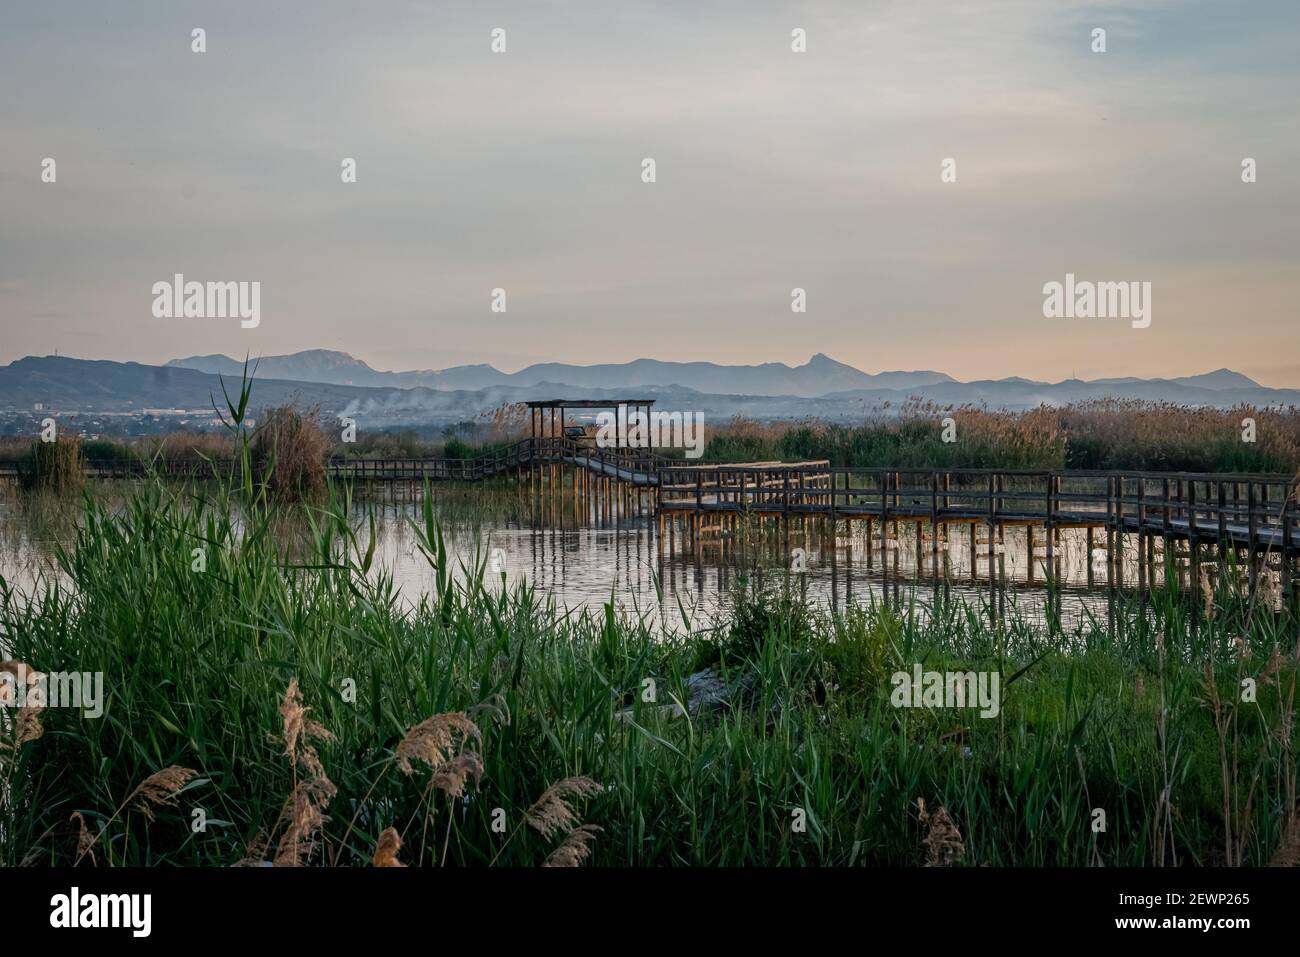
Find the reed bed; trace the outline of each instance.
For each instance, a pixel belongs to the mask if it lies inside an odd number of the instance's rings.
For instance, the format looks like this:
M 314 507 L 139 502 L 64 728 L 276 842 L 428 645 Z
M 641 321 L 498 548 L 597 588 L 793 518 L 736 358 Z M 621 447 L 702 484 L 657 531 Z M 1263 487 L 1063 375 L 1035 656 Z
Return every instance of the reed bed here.
M 1105 469 L 1287 473 L 1300 466 L 1300 410 L 1241 407 L 1224 410 L 1135 401 L 1101 400 L 1056 408 L 1042 407 L 1022 412 L 1008 412 L 973 406 L 946 408 L 928 402 L 910 401 L 888 416 L 873 417 L 855 427 L 815 421 L 761 423 L 739 417 L 710 432 L 704 458 L 709 461 L 740 461 L 829 459 L 834 466 L 919 468 Z M 1254 441 L 1243 441 L 1243 421 L 1254 422 Z M 953 441 L 944 441 L 945 418 L 954 420 Z
M 818 420 L 759 422 L 741 417 L 707 430 L 706 462 L 829 459 L 834 466 L 914 468 L 1109 469 L 1287 473 L 1300 466 L 1300 409 L 1243 407 L 1220 409 L 1112 399 L 1011 413 L 972 405 L 950 408 L 915 400 L 871 416 L 859 425 L 832 424 Z M 433 440 L 409 431 L 363 431 L 349 444 L 325 430 L 320 439 L 329 455 L 344 458 L 472 458 L 502 449 L 528 435 L 523 406 L 508 404 L 463 425 L 465 435 Z M 222 475 L 238 473 L 241 439 L 228 432 L 180 432 L 123 442 L 83 441 L 82 458 L 91 463 L 128 460 L 155 463 L 173 472 L 195 474 L 195 463 L 212 463 Z M 16 460 L 27 453 L 30 442 L 0 438 L 0 461 Z M 264 413 L 264 422 L 286 421 L 288 411 Z M 955 421 L 953 441 L 944 441 L 944 418 Z M 1244 421 L 1254 422 L 1254 441 L 1243 441 Z M 663 449 L 664 455 L 681 456 L 681 450 Z
M 18 484 L 23 490 L 60 495 L 79 490 L 84 483 L 84 476 L 80 443 L 74 439 L 61 436 L 53 441 L 36 440 L 32 442 L 26 457 L 18 465 Z
M 324 496 L 327 484 L 326 465 L 329 441 L 322 427 L 319 408 L 303 409 L 291 405 L 271 409 L 264 412 L 248 444 L 248 454 L 256 484 L 266 489 L 270 498 L 277 502 L 316 501 Z
M 71 708 L 0 708 L 0 862 L 6 865 L 403 866 L 916 865 L 1258 865 L 1295 860 L 1297 622 L 1225 595 L 1205 610 L 1169 592 L 1072 628 L 1011 617 L 994 621 L 982 606 L 942 600 L 922 616 L 916 606 L 868 606 L 833 615 L 803 606 L 789 589 L 744 585 L 732 617 L 713 628 L 664 634 L 611 604 L 598 614 L 568 613 L 528 586 L 490 590 L 482 563 L 455 573 L 429 497 L 410 534 L 434 571 L 435 588 L 412 608 L 373 560 L 372 522 L 353 522 L 338 488 L 319 504 L 247 509 L 244 489 L 151 481 L 109 509 L 86 497 L 73 539 L 56 556 L 66 580 L 24 594 L 0 580 L 0 648 L 11 673 L 102 672 L 106 697 L 99 718 Z M 920 662 L 926 670 L 998 670 L 1004 681 L 1000 714 L 892 706 L 890 675 Z M 687 676 L 708 668 L 731 691 L 721 708 L 690 712 Z M 282 547 L 277 527 L 291 508 L 308 531 L 292 549 Z M 1240 700 L 1245 678 L 1257 683 L 1255 701 Z

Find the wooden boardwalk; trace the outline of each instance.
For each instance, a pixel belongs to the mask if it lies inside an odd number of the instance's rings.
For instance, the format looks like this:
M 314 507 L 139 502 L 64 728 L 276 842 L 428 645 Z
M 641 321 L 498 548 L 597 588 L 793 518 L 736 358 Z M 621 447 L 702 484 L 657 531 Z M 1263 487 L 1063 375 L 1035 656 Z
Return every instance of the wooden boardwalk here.
M 1125 553 L 1137 549 L 1138 586 L 1156 585 L 1156 568 L 1185 560 L 1191 588 L 1233 551 L 1253 582 L 1261 569 L 1275 566 L 1286 594 L 1295 594 L 1294 566 L 1300 551 L 1300 521 L 1296 476 L 1167 472 L 973 469 L 904 469 L 831 467 L 827 461 L 799 462 L 695 463 L 638 450 L 613 450 L 562 437 L 531 438 L 479 459 L 456 462 L 437 460 L 366 461 L 335 465 L 333 475 L 366 481 L 478 480 L 506 475 L 525 485 L 542 523 L 563 521 L 565 512 L 611 522 L 621 516 L 653 516 L 659 549 L 676 540 L 727 547 L 766 527 L 812 529 L 834 536 L 841 523 L 867 523 L 868 562 L 876 540 L 882 554 L 909 529 L 915 537 L 918 566 L 925 551 L 936 578 L 953 529 L 967 525 L 971 567 L 1002 552 L 1007 528 L 1022 528 L 1028 567 L 1042 559 L 1046 577 L 1052 577 L 1064 529 L 1083 529 L 1088 550 L 1106 554 L 1107 582 L 1123 587 Z
M 1234 548 L 1256 561 L 1259 555 L 1278 554 L 1287 568 L 1300 550 L 1300 517 L 1296 476 L 1127 471 L 1100 472 L 967 469 L 832 468 L 826 461 L 702 464 L 638 449 L 600 449 L 590 439 L 551 435 L 530 437 L 473 459 L 423 458 L 335 458 L 327 464 L 332 480 L 372 483 L 474 482 L 497 478 L 522 484 L 543 513 L 571 500 L 573 515 L 651 515 L 657 521 L 661 545 L 666 535 L 735 537 L 751 526 L 786 522 L 821 523 L 833 531 L 839 523 L 867 522 L 869 542 L 877 529 L 883 544 L 888 526 L 897 540 L 900 526 L 914 525 L 919 549 L 927 542 L 936 567 L 950 527 L 972 525 L 968 547 L 992 554 L 1004 528 L 1025 527 L 1030 556 L 1043 549 L 1050 563 L 1062 529 L 1086 529 L 1090 549 L 1094 534 L 1103 535 L 1108 552 L 1135 537 L 1141 554 L 1152 551 L 1154 541 L 1186 543 L 1196 564 L 1203 546 L 1221 552 Z M 131 479 L 149 474 L 149 467 L 137 461 L 88 463 L 88 477 Z M 165 474 L 176 477 L 211 476 L 210 463 L 172 463 Z M 0 463 L 0 476 L 16 476 L 16 463 Z M 981 543 L 973 530 L 988 531 Z
M 1121 471 L 1032 471 L 1016 470 L 828 468 L 824 464 L 780 466 L 765 463 L 760 467 L 723 465 L 683 468 L 669 465 L 658 470 L 659 512 L 672 515 L 723 514 L 810 516 L 831 519 L 926 523 L 935 528 L 948 524 L 986 524 L 990 526 L 1040 526 L 1045 529 L 1090 528 L 1200 541 L 1228 541 L 1245 546 L 1293 551 L 1300 547 L 1300 517 L 1294 476 Z

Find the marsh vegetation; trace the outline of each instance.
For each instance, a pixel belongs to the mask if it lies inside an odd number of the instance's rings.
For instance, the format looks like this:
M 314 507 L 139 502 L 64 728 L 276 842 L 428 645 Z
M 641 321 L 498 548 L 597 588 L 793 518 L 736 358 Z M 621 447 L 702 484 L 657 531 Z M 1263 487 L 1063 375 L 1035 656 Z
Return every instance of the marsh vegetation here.
M 239 490 L 144 482 L 113 510 L 85 498 L 71 540 L 57 552 L 64 579 L 30 595 L 0 584 L 0 648 L 37 672 L 102 672 L 106 699 L 98 719 L 69 708 L 6 710 L 0 762 L 0 854 L 5 864 L 365 864 L 394 855 L 405 865 L 676 864 L 1256 865 L 1296 859 L 1296 622 L 1228 594 L 1210 610 L 1170 592 L 1122 608 L 1113 628 L 992 617 L 976 601 L 946 601 L 922 617 L 912 606 L 874 603 L 833 613 L 806 606 L 790 588 L 742 580 L 733 615 L 707 629 L 662 631 L 613 607 L 572 614 L 526 584 L 491 589 L 483 560 L 456 574 L 429 498 L 410 531 L 435 585 L 414 607 L 398 598 L 391 576 L 373 564 L 372 530 L 336 496 L 298 508 L 309 532 L 290 553 L 280 545 L 276 509 L 247 507 Z M 915 668 L 999 672 L 1002 707 L 990 720 L 969 709 L 895 707 L 891 676 Z M 688 706 L 703 671 L 725 692 L 705 707 Z

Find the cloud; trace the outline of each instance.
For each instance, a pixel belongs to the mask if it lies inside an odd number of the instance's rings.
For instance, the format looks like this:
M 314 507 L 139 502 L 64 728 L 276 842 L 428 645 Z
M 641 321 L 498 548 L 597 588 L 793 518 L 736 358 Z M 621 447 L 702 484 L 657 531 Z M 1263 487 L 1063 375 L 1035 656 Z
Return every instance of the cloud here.
M 512 366 L 534 360 L 619 361 L 654 352 L 662 358 L 800 362 L 817 350 L 869 368 L 933 366 L 965 378 L 1012 374 L 1061 379 L 1076 365 L 1114 374 L 1172 374 L 1252 361 L 1257 340 L 1300 346 L 1290 308 L 1299 281 L 1280 272 L 1295 251 L 1297 134 L 1288 97 L 1300 71 L 1283 53 L 1300 17 L 1296 4 L 1100 3 L 1057 0 L 777 4 L 609 3 L 401 4 L 379 15 L 333 0 L 305 7 L 144 3 L 123 8 L 107 26 L 58 1 L 13 10 L 0 41 L 0 83 L 32 92 L 9 105 L 0 169 L 6 213 L 0 256 L 27 285 L 5 291 L 5 334 L 14 349 L 48 347 L 49 332 L 24 324 L 39 313 L 67 313 L 66 333 L 100 336 L 110 357 L 152 360 L 217 351 L 287 352 L 334 342 L 382 366 L 435 368 L 471 357 Z M 1150 336 L 1044 324 L 1039 289 L 1065 273 L 1155 282 L 1156 314 Z M 200 324 L 160 327 L 148 317 L 149 285 L 178 271 L 204 279 L 261 280 L 267 305 L 255 339 Z M 1258 155 L 1262 180 L 1246 188 L 1236 175 L 1241 155 Z M 59 183 L 41 185 L 36 170 L 43 155 L 59 159 Z M 1225 321 L 1248 309 L 1253 335 L 1233 338 Z M 808 288 L 809 314 L 789 313 L 789 288 Z M 189 53 L 189 28 L 208 29 L 209 53 Z M 488 313 L 489 290 L 507 288 L 510 312 Z M 791 27 L 808 29 L 808 54 L 789 52 Z M 341 157 L 358 159 L 358 183 L 339 183 Z M 491 27 L 506 27 L 509 53 L 489 52 Z M 1108 29 L 1108 53 L 1088 50 L 1094 24 Z M 658 183 L 638 181 L 643 156 L 658 160 Z M 957 159 L 958 183 L 940 184 L 939 161 Z

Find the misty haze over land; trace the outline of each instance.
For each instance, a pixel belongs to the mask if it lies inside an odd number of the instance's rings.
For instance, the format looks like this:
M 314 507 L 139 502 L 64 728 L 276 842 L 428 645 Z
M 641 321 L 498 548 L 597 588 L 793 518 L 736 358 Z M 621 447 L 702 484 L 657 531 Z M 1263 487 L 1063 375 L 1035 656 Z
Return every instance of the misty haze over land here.
M 911 399 L 943 406 L 980 405 L 1012 411 L 1102 399 L 1123 399 L 1216 407 L 1300 405 L 1300 390 L 1272 389 L 1228 369 L 1169 379 L 1118 378 L 1089 381 L 1073 379 L 1052 383 L 1022 378 L 961 382 L 939 371 L 886 371 L 871 375 L 819 353 L 804 364 L 721 365 L 708 362 L 665 362 L 651 359 L 587 366 L 545 362 L 508 374 L 485 364 L 430 370 L 385 372 L 341 351 L 314 350 L 250 360 L 255 376 L 253 406 L 259 408 L 292 402 L 319 407 L 327 415 L 355 415 L 368 428 L 433 427 L 470 420 L 504 404 L 543 399 L 651 398 L 664 410 L 696 411 L 715 423 L 740 415 L 760 420 L 815 418 L 841 422 L 894 413 Z M 222 387 L 237 392 L 244 362 L 221 354 L 175 359 L 162 366 L 60 357 L 26 357 L 0 368 L 0 410 L 29 413 L 39 404 L 44 411 L 129 413 L 144 410 L 210 410 L 221 403 Z

